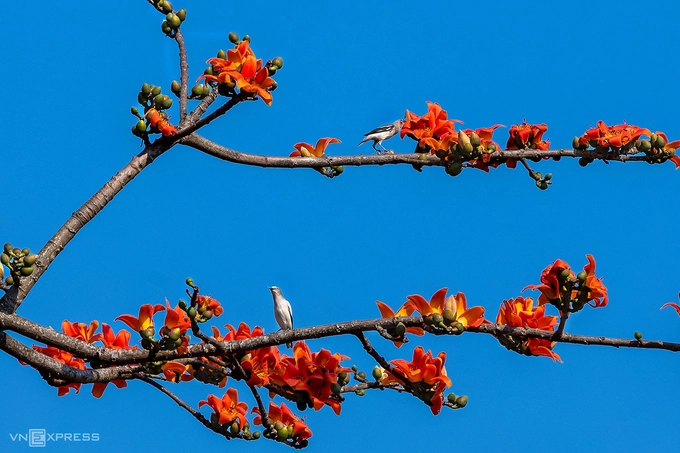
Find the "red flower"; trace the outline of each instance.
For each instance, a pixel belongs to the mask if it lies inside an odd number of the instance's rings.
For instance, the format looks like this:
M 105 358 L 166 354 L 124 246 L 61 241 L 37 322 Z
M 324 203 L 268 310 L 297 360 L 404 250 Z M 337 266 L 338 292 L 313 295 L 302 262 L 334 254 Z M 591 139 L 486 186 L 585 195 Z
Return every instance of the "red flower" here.
M 149 304 L 145 304 L 140 307 L 138 318 L 128 314 L 121 315 L 114 320 L 119 320 L 125 323 L 131 328 L 136 331 L 139 332 L 154 328 L 153 317 L 154 314 L 165 309 L 162 305 L 158 304 L 154 306 Z
M 545 316 L 546 305 L 534 307 L 532 298 L 523 298 L 521 296 L 515 299 L 511 299 L 502 303 L 497 316 L 496 323 L 516 327 L 523 327 L 539 329 L 553 332 L 558 323 L 558 316 Z M 523 342 L 524 347 L 529 351 L 531 355 L 542 356 L 546 356 L 561 362 L 560 357 L 552 351 L 554 344 L 548 340 L 535 338 L 530 338 Z
M 390 318 L 406 316 L 411 316 L 415 309 L 415 307 L 412 302 L 408 301 L 401 306 L 396 313 L 387 305 L 379 301 L 375 301 L 383 318 Z M 407 327 L 406 332 L 419 336 L 424 335 L 424 330 L 420 327 Z M 400 348 L 405 343 L 398 341 L 393 341 L 396 347 Z
M 98 327 L 99 323 L 95 320 L 90 323 L 89 328 L 86 324 L 74 322 L 69 322 L 65 320 L 62 323 L 62 331 L 67 335 L 89 343 L 100 340 L 102 338 L 101 334 L 94 334 Z
M 106 348 L 113 349 L 137 349 L 136 344 L 134 347 L 129 345 L 130 337 L 130 332 L 122 329 L 114 337 L 113 329 L 108 324 L 104 323 L 102 325 L 102 334 L 100 340 Z M 101 383 L 94 383 L 93 386 L 92 393 L 95 398 L 100 398 L 105 390 L 108 384 L 106 381 Z M 123 388 L 127 386 L 126 380 L 112 380 L 111 382 L 118 388 Z
M 398 372 L 410 382 L 420 384 L 427 387 L 428 392 L 423 393 L 432 393 L 431 398 L 427 402 L 430 407 L 433 414 L 438 414 L 443 404 L 443 391 L 452 385 L 451 381 L 448 377 L 444 366 L 446 358 L 445 352 L 440 352 L 437 357 L 432 357 L 431 351 L 425 353 L 423 347 L 419 346 L 415 348 L 412 361 L 408 362 L 402 359 L 394 360 L 390 362 Z M 382 384 L 404 383 L 386 370 L 382 382 Z
M 80 370 L 85 370 L 86 368 L 85 362 L 81 359 L 74 356 L 70 353 L 51 346 L 45 347 L 35 346 L 34 344 L 33 349 L 58 361 L 69 367 Z M 78 394 L 82 383 L 70 383 L 58 387 L 58 396 L 63 396 L 69 393 L 70 389 L 74 389 Z
M 548 128 L 546 124 L 531 125 L 525 122 L 519 125 L 513 125 L 509 131 L 509 137 L 506 148 L 509 150 L 528 149 L 548 150 L 550 145 L 549 141 L 545 141 L 541 138 Z
M 451 120 L 447 119 L 447 112 L 440 107 L 438 103 L 427 102 L 428 106 L 428 112 L 422 116 L 418 116 L 409 111 L 406 111 L 406 120 L 400 132 L 400 137 L 408 136 L 413 139 L 418 141 L 420 147 L 429 147 L 433 149 L 437 149 L 441 146 L 438 142 L 448 135 L 455 138 L 454 123 L 463 123 L 459 120 Z
M 321 138 L 317 141 L 316 146 L 303 142 L 296 143 L 293 147 L 297 150 L 291 153 L 289 157 L 324 157 L 326 147 L 331 143 L 341 143 L 341 141 L 335 138 Z
M 484 308 L 478 305 L 467 310 L 466 297 L 461 291 L 455 296 L 452 295 L 446 298 L 447 288 L 442 288 L 433 295 L 429 303 L 421 295 L 415 295 L 407 296 L 407 298 L 413 305 L 418 312 L 423 316 L 435 313 L 443 314 L 445 310 L 449 310 L 455 315 L 456 321 L 461 323 L 465 327 L 477 327 L 484 322 Z
M 651 136 L 651 131 L 645 128 L 641 128 L 633 125 L 623 124 L 612 126 L 608 126 L 602 121 L 597 121 L 597 127 L 587 130 L 578 140 L 579 145 L 587 147 L 589 145 L 593 147 L 611 148 L 621 148 L 627 145 L 632 144 L 643 135 Z
M 247 384 L 251 386 L 264 386 L 269 384 L 270 376 L 276 368 L 280 359 L 280 354 L 278 348 L 274 347 L 266 347 L 247 352 L 245 356 L 241 360 L 242 368 L 249 373 Z
M 164 114 L 159 113 L 156 109 L 150 108 L 145 115 L 148 119 L 151 126 L 156 128 L 164 136 L 168 136 L 176 133 L 177 131 L 175 127 L 167 121 L 167 118 L 163 116 Z
M 246 403 L 242 402 L 238 402 L 238 394 L 236 389 L 230 388 L 227 391 L 221 399 L 214 395 L 209 395 L 206 402 L 206 400 L 199 401 L 198 408 L 206 404 L 210 406 L 218 417 L 218 423 L 221 425 L 227 424 L 229 425 L 236 421 L 239 423 L 240 430 L 242 429 L 246 421 L 246 415 L 248 407 Z
M 679 304 L 669 302 L 669 303 L 664 304 L 660 309 L 662 309 L 668 306 L 669 306 L 675 309 L 679 316 L 680 316 L 680 305 L 677 305 Z M 680 293 L 678 293 L 678 297 L 680 298 Z
M 312 433 L 307 424 L 301 419 L 294 415 L 286 405 L 282 402 L 280 407 L 271 402 L 270 401 L 269 409 L 267 414 L 272 423 L 280 422 L 282 425 L 287 426 L 293 425 L 292 437 L 295 442 L 299 442 L 312 436 Z M 253 421 L 253 425 L 261 425 L 262 421 L 259 408 L 254 408 L 251 412 L 257 414 Z
M 177 305 L 173 310 L 166 299 L 166 305 L 167 309 L 164 323 L 164 327 L 166 329 L 166 334 L 175 329 L 179 329 L 180 336 L 183 336 L 190 327 L 191 329 L 191 323 L 190 319 L 184 310 Z
M 224 310 L 220 303 L 216 300 L 208 296 L 199 295 L 196 299 L 198 312 L 204 316 L 208 310 L 216 317 L 221 315 L 224 311 Z

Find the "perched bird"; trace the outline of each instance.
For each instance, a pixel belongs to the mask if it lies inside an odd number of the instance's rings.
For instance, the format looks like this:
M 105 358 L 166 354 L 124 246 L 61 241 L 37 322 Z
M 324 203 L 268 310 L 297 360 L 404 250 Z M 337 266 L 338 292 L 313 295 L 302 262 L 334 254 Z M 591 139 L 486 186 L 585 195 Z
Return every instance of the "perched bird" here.
M 376 148 L 376 144 L 382 148 L 385 153 L 390 152 L 382 144 L 383 140 L 387 140 L 399 133 L 404 123 L 404 120 L 400 119 L 391 124 L 381 126 L 365 134 L 365 138 L 357 145 L 359 146 L 366 142 L 371 140 L 374 142 L 372 146 L 375 151 L 380 154 L 382 152 Z
M 289 302 L 284 297 L 280 289 L 280 288 L 273 286 L 269 287 L 272 294 L 274 303 L 274 311 L 276 322 L 282 330 L 291 330 L 293 327 L 293 321 L 292 308 Z M 292 343 L 285 344 L 288 348 L 292 347 Z

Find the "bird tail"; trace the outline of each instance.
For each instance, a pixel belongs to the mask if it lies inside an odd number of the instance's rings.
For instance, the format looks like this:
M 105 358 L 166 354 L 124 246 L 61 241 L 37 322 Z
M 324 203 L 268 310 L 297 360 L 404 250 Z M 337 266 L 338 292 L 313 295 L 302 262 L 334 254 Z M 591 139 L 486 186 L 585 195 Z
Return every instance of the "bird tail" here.
M 370 140 L 369 138 L 366 138 L 360 142 L 357 146 L 361 146 L 364 143 Z

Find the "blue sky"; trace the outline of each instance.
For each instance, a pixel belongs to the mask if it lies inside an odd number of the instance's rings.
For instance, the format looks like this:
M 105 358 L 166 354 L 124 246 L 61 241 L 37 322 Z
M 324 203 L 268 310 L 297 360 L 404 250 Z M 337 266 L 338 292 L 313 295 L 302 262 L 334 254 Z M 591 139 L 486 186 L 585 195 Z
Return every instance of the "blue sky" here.
M 672 310 L 658 311 L 679 292 L 676 194 L 680 188 L 680 175 L 671 165 L 596 163 L 583 169 L 571 160 L 535 164 L 536 170 L 555 174 L 549 191 L 538 191 L 522 169 L 468 170 L 453 180 L 439 167 L 416 173 L 410 166 L 351 168 L 332 181 L 310 170 L 259 169 L 222 162 L 189 148 L 176 147 L 144 171 L 65 249 L 22 306 L 19 315 L 58 328 L 62 320 L 110 322 L 121 313 L 136 313 L 142 303 L 177 302 L 188 275 L 227 308 L 217 325 L 242 321 L 276 331 L 268 285 L 278 285 L 292 303 L 298 327 L 377 316 L 376 299 L 398 307 L 410 293 L 429 296 L 443 286 L 466 294 L 471 305 L 483 305 L 493 319 L 502 300 L 517 296 L 525 285 L 539 282 L 541 269 L 559 257 L 579 270 L 592 253 L 611 297 L 607 308 L 581 311 L 567 322 L 568 332 L 629 338 L 639 329 L 646 339 L 680 340 L 680 320 Z M 427 101 L 437 102 L 467 127 L 545 121 L 553 147 L 564 147 L 599 120 L 614 124 L 626 121 L 680 139 L 677 78 L 680 62 L 675 33 L 680 7 L 676 2 L 588 1 L 521 2 L 481 1 L 433 2 L 422 8 L 411 2 L 261 2 L 240 8 L 199 0 L 174 3 L 189 10 L 185 31 L 192 81 L 202 73 L 206 59 L 229 47 L 228 31 L 250 34 L 258 58 L 284 57 L 272 106 L 247 102 L 200 133 L 232 149 L 268 155 L 288 156 L 294 143 L 330 136 L 344 141 L 327 149 L 330 156 L 372 152 L 369 146 L 355 147 L 367 130 L 402 117 L 405 109 L 424 114 Z M 433 417 L 427 407 L 410 396 L 371 392 L 363 398 L 349 396 L 338 418 L 328 408 L 305 414 L 313 432 L 310 450 L 441 448 L 452 444 L 474 452 L 496 447 L 509 451 L 675 451 L 679 363 L 671 352 L 557 345 L 564 364 L 512 354 L 488 336 L 467 334 L 460 337 L 424 337 L 399 350 L 374 335 L 375 347 L 389 359 L 409 357 L 414 343 L 446 354 L 453 392 L 471 397 L 467 408 Z M 143 81 L 168 87 L 178 77 L 176 45 L 159 31 L 162 18 L 143 0 L 87 4 L 70 0 L 34 13 L 18 3 L 5 5 L 2 83 L 8 96 L 0 117 L 0 136 L 6 191 L 0 240 L 38 250 L 68 216 L 142 148 L 129 131 L 135 120 L 128 112 Z M 157 391 L 135 381 L 122 391 L 110 387 L 99 401 L 85 388 L 60 399 L 35 371 L 0 354 L 4 378 L 0 394 L 4 412 L 0 451 L 25 451 L 26 444 L 11 441 L 10 435 L 41 427 L 50 432 L 97 432 L 99 451 L 119 451 L 119 444 L 166 448 L 228 448 L 234 451 L 284 451 L 274 442 L 229 442 L 210 432 Z M 346 354 L 366 372 L 374 367 L 355 339 L 336 338 L 309 343 Z M 217 389 L 190 382 L 172 389 L 192 405 Z M 49 451 L 90 451 L 92 445 L 49 444 Z M 412 152 L 413 141 L 393 139 L 388 146 L 399 152 Z M 495 138 L 503 144 L 508 130 L 499 129 Z

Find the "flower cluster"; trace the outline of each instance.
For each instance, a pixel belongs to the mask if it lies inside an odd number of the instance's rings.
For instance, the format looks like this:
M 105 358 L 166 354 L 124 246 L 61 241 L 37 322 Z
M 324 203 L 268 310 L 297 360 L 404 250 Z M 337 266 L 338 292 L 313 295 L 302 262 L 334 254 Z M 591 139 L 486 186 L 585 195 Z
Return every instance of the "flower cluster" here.
M 548 150 L 550 146 L 549 140 L 543 140 L 543 135 L 547 130 L 548 128 L 546 124 L 529 124 L 524 122 L 521 124 L 512 126 L 509 131 L 509 138 L 506 146 L 508 150 L 531 149 L 544 150 Z
M 540 306 L 548 303 L 557 307 L 562 313 L 580 311 L 587 303 L 595 308 L 606 306 L 608 302 L 607 289 L 599 278 L 595 276 L 596 263 L 592 255 L 586 255 L 588 262 L 576 276 L 565 261 L 559 259 L 544 269 L 542 273 L 540 285 L 528 285 L 524 289 L 533 289 L 541 292 L 538 302 Z
M 303 448 L 307 446 L 307 440 L 313 435 L 307 424 L 301 419 L 294 415 L 283 402 L 280 407 L 270 401 L 269 408 L 267 412 L 267 416 L 277 432 L 277 437 L 282 440 L 291 439 L 294 445 Z M 253 421 L 253 425 L 262 425 L 262 417 L 259 408 L 255 407 L 251 412 L 257 414 Z
M 385 385 L 392 383 L 407 384 L 402 378 L 406 379 L 411 387 L 415 388 L 415 394 L 429 405 L 433 414 L 439 414 L 443 405 L 443 391 L 452 385 L 450 378 L 448 378 L 445 367 L 446 354 L 441 351 L 435 358 L 429 350 L 426 354 L 421 346 L 415 348 L 411 362 L 401 359 L 394 360 L 390 362 L 396 374 L 385 370 L 381 382 Z
M 558 321 L 558 316 L 545 316 L 546 305 L 534 306 L 532 298 L 524 298 L 520 296 L 515 299 L 511 299 L 503 302 L 500 307 L 496 320 L 496 324 L 518 327 L 531 328 L 549 331 L 554 331 Z M 536 338 L 529 338 L 525 340 L 517 342 L 514 338 L 502 336 L 498 338 L 505 346 L 516 351 L 527 355 L 546 356 L 561 362 L 560 357 L 552 351 L 554 344 L 548 340 Z
M 283 60 L 279 57 L 263 64 L 262 59 L 257 59 L 250 47 L 250 39 L 239 40 L 239 36 L 232 32 L 228 38 L 236 45 L 234 49 L 228 50 L 225 55 L 221 50 L 217 58 L 211 58 L 207 62 L 210 66 L 199 79 L 203 79 L 207 82 L 213 82 L 218 84 L 218 93 L 227 96 L 232 96 L 236 93 L 233 89 L 237 88 L 242 92 L 248 93 L 254 98 L 258 96 L 269 106 L 273 103 L 273 98 L 271 92 L 276 89 L 277 83 L 270 77 L 283 67 Z
M 138 103 L 143 107 L 143 114 L 140 114 L 139 110 L 136 106 L 131 107 L 131 113 L 139 119 L 136 125 L 132 127 L 132 133 L 136 136 L 145 138 L 150 134 L 160 133 L 164 136 L 168 136 L 176 133 L 176 128 L 168 122 L 168 115 L 164 110 L 168 109 L 172 106 L 173 102 L 167 95 L 163 95 L 161 87 L 144 83 L 141 88 L 138 94 Z

